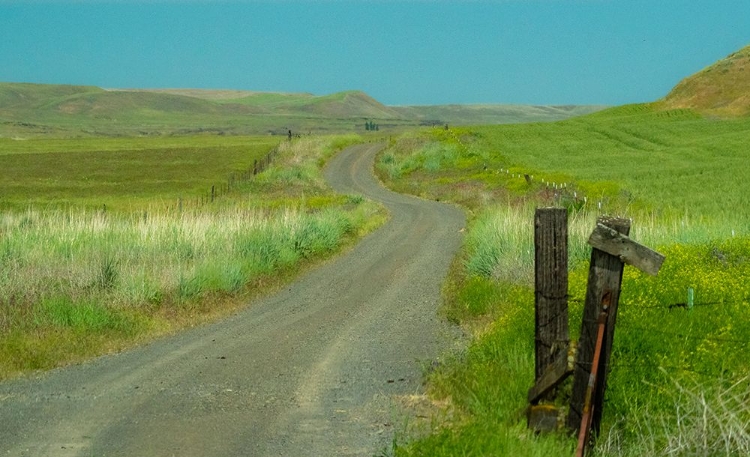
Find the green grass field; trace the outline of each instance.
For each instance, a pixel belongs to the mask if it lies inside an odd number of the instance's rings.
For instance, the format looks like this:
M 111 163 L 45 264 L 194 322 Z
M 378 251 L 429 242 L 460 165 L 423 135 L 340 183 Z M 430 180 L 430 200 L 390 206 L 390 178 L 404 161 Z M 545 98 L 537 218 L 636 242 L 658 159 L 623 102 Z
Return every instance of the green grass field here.
M 575 443 L 564 435 L 534 435 L 525 429 L 526 392 L 533 382 L 533 213 L 535 206 L 564 205 L 570 210 L 570 326 L 574 339 L 579 331 L 589 254 L 585 241 L 600 213 L 633 218 L 632 237 L 668 255 L 659 277 L 650 278 L 626 267 L 603 427 L 594 454 L 611 456 L 670 455 L 746 455 L 750 441 L 746 426 L 750 412 L 743 399 L 750 395 L 750 366 L 743 355 L 750 341 L 750 322 L 747 318 L 750 290 L 745 280 L 750 272 L 750 220 L 743 208 L 747 207 L 750 151 L 746 148 L 750 119 L 711 120 L 686 110 L 658 111 L 651 105 L 626 106 L 558 123 L 428 130 L 399 137 L 380 157 L 376 170 L 391 187 L 433 199 L 456 202 L 469 208 L 471 219 L 464 247 L 446 287 L 444 315 L 477 335 L 466 350 L 427 375 L 429 391 L 437 403 L 451 405 L 453 421 L 436 425 L 431 435 L 412 441 L 405 434 L 395 453 L 400 456 L 481 455 L 571 455 Z M 695 290 L 695 309 L 685 310 L 688 288 Z
M 750 118 L 709 122 L 687 111 L 655 111 L 648 106 L 629 106 L 606 111 L 588 117 L 547 126 L 537 124 L 515 129 L 507 128 L 477 129 L 479 148 L 497 151 L 501 164 L 540 179 L 566 182 L 592 199 L 624 199 L 659 212 L 690 213 L 708 216 L 724 217 L 749 204 L 750 195 L 742 191 L 750 175 L 750 170 L 745 165 L 750 157 L 746 139 L 750 131 Z M 604 183 L 611 183 L 611 191 L 600 187 Z
M 228 175 L 252 169 L 254 161 L 262 158 L 280 141 L 265 137 L 233 137 L 219 141 L 210 137 L 185 137 L 181 138 L 105 139 L 96 138 L 65 140 L 34 139 L 22 141 L 0 140 L 0 208 L 23 208 L 29 205 L 66 206 L 84 206 L 92 208 L 133 209 L 157 205 L 159 201 L 175 205 L 180 197 L 187 201 L 206 194 L 213 185 L 226 182 Z

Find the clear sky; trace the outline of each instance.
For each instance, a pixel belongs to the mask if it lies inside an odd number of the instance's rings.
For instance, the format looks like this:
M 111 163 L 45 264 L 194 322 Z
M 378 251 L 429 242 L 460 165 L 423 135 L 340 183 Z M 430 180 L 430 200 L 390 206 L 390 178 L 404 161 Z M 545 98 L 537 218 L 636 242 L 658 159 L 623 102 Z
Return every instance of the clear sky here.
M 190 1 L 0 0 L 0 81 L 93 85 L 109 88 L 218 88 L 324 94 L 357 88 L 390 105 L 468 103 L 571 104 L 622 104 L 655 100 L 666 94 L 678 81 L 750 43 L 750 0 L 630 0 L 354 1 Z

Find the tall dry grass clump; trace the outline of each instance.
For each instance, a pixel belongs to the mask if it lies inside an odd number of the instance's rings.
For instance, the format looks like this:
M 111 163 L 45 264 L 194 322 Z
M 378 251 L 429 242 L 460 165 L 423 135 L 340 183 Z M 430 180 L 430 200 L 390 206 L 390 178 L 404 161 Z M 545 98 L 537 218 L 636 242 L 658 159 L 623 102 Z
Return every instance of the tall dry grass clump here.
M 20 214 L 5 214 L 0 217 L 0 273 L 0 350 L 11 360 L 0 360 L 0 371 L 11 372 L 28 365 L 28 351 L 39 350 L 26 347 L 34 335 L 74 331 L 81 334 L 114 332 L 123 336 L 135 335 L 147 329 L 151 315 L 182 315 L 214 296 L 234 294 L 261 278 L 279 274 L 305 260 L 332 252 L 372 214 L 364 206 L 350 213 L 336 207 L 308 213 L 296 207 L 271 213 L 237 208 L 209 213 L 182 214 L 156 213 L 136 217 L 92 212 L 40 212 L 31 210 Z
M 664 394 L 670 398 L 672 408 L 666 412 L 652 412 L 646 407 L 629 420 L 635 424 L 630 427 L 638 432 L 625 441 L 618 427 L 613 427 L 596 448 L 596 455 L 621 457 L 638 456 L 669 456 L 680 457 L 713 456 L 738 457 L 750 455 L 750 383 L 746 377 L 728 385 L 720 380 L 686 385 L 676 380 Z
M 533 227 L 535 204 L 488 206 L 478 213 L 466 237 L 466 250 L 468 254 L 465 264 L 467 274 L 528 285 L 533 285 L 534 238 Z M 633 222 L 630 237 L 645 245 L 656 247 L 675 244 L 696 244 L 725 239 L 739 233 L 735 227 L 742 227 L 742 223 L 725 220 L 711 220 L 684 215 L 658 218 L 645 210 L 631 216 Z M 572 268 L 589 260 L 591 247 L 586 243 L 600 214 L 596 210 L 582 209 L 569 212 L 569 261 Z
M 3 274 L 0 278 L 0 298 L 3 302 L 30 305 L 51 297 L 63 295 L 75 301 L 94 296 L 107 297 L 108 307 L 130 307 L 156 303 L 167 297 L 183 299 L 211 290 L 230 292 L 236 290 L 254 275 L 264 274 L 320 252 L 334 249 L 343 236 L 351 232 L 355 224 L 350 215 L 334 208 L 309 215 L 298 208 L 287 208 L 272 214 L 258 210 L 234 208 L 215 212 L 195 212 L 190 214 L 150 213 L 128 216 L 98 212 L 41 212 L 33 210 L 18 214 L 4 214 L 0 219 L 0 256 L 3 260 Z

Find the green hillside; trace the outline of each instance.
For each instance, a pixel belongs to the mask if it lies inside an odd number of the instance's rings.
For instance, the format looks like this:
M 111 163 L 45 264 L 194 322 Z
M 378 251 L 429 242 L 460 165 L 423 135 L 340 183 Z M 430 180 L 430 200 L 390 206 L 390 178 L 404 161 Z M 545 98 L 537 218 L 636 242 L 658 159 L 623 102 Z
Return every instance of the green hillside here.
M 90 93 L 103 93 L 104 90 L 96 87 L 88 86 L 52 85 L 46 85 L 22 83 L 0 83 L 0 110 L 12 108 L 37 108 L 43 104 L 73 96 Z
M 107 90 L 96 87 L 6 83 L 0 83 L 0 136 L 11 137 L 47 136 L 113 136 L 213 133 L 240 134 L 286 134 L 289 129 L 298 132 L 354 131 L 368 119 L 376 119 L 391 126 L 412 126 L 416 124 L 361 92 L 346 92 L 322 96 L 303 94 L 259 93 L 240 91 L 220 91 L 183 89 L 165 90 Z
M 327 116 L 342 117 L 350 117 L 355 114 L 364 114 L 365 117 L 377 119 L 400 119 L 405 118 L 396 111 L 382 104 L 363 92 L 359 91 L 348 91 L 321 97 L 317 97 L 310 103 L 304 105 L 299 108 L 303 111 Z

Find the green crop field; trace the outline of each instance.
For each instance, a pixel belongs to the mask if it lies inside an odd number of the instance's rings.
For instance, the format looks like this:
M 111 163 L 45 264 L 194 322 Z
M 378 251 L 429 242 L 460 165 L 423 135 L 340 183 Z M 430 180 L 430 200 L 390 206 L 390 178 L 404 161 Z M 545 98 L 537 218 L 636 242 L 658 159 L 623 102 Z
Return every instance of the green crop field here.
M 745 400 L 750 393 L 750 365 L 744 355 L 750 342 L 750 289 L 746 280 L 750 272 L 750 220 L 745 209 L 750 201 L 750 151 L 747 147 L 750 119 L 711 120 L 688 110 L 661 111 L 651 104 L 621 107 L 557 123 L 428 130 L 399 137 L 381 154 L 376 168 L 382 179 L 395 189 L 466 206 L 472 215 L 464 246 L 446 288 L 445 316 L 477 335 L 467 349 L 428 374 L 428 388 L 435 403 L 443 406 L 437 417 L 453 417 L 432 424 L 431 433 L 413 441 L 407 431 L 396 449 L 396 456 L 483 455 L 571 455 L 576 444 L 567 435 L 535 435 L 526 430 L 524 410 L 534 371 L 533 211 L 536 206 L 560 205 L 568 208 L 570 223 L 570 326 L 573 339 L 578 337 L 591 249 L 585 244 L 599 214 L 632 217 L 631 237 L 666 254 L 667 259 L 659 276 L 652 278 L 626 267 L 602 431 L 593 454 L 611 456 L 669 455 L 746 455 L 750 441 L 747 427 L 750 411 Z M 695 292 L 695 309 L 685 309 L 689 287 Z
M 659 211 L 721 217 L 733 214 L 750 203 L 750 195 L 743 191 L 750 176 L 750 168 L 745 166 L 750 155 L 746 144 L 750 130 L 750 119 L 727 120 L 719 122 L 706 121 L 687 111 L 654 112 L 647 106 L 633 106 L 610 110 L 578 120 L 546 126 L 537 124 L 515 129 L 505 128 L 477 129 L 479 148 L 497 151 L 500 161 L 520 173 L 536 175 L 537 180 L 546 178 L 578 187 L 591 198 L 627 199 L 641 206 Z M 601 188 L 605 182 L 612 185 Z
M 0 140 L 0 208 L 22 208 L 29 205 L 76 206 L 118 208 L 141 208 L 161 202 L 176 203 L 180 197 L 188 200 L 204 194 L 214 185 L 225 182 L 231 173 L 238 173 L 252 168 L 254 161 L 262 158 L 280 141 L 264 137 L 235 137 L 218 140 L 214 137 L 184 137 L 179 139 L 165 138 L 137 139 L 106 139 L 94 138 L 70 140 L 33 139 L 22 141 Z

